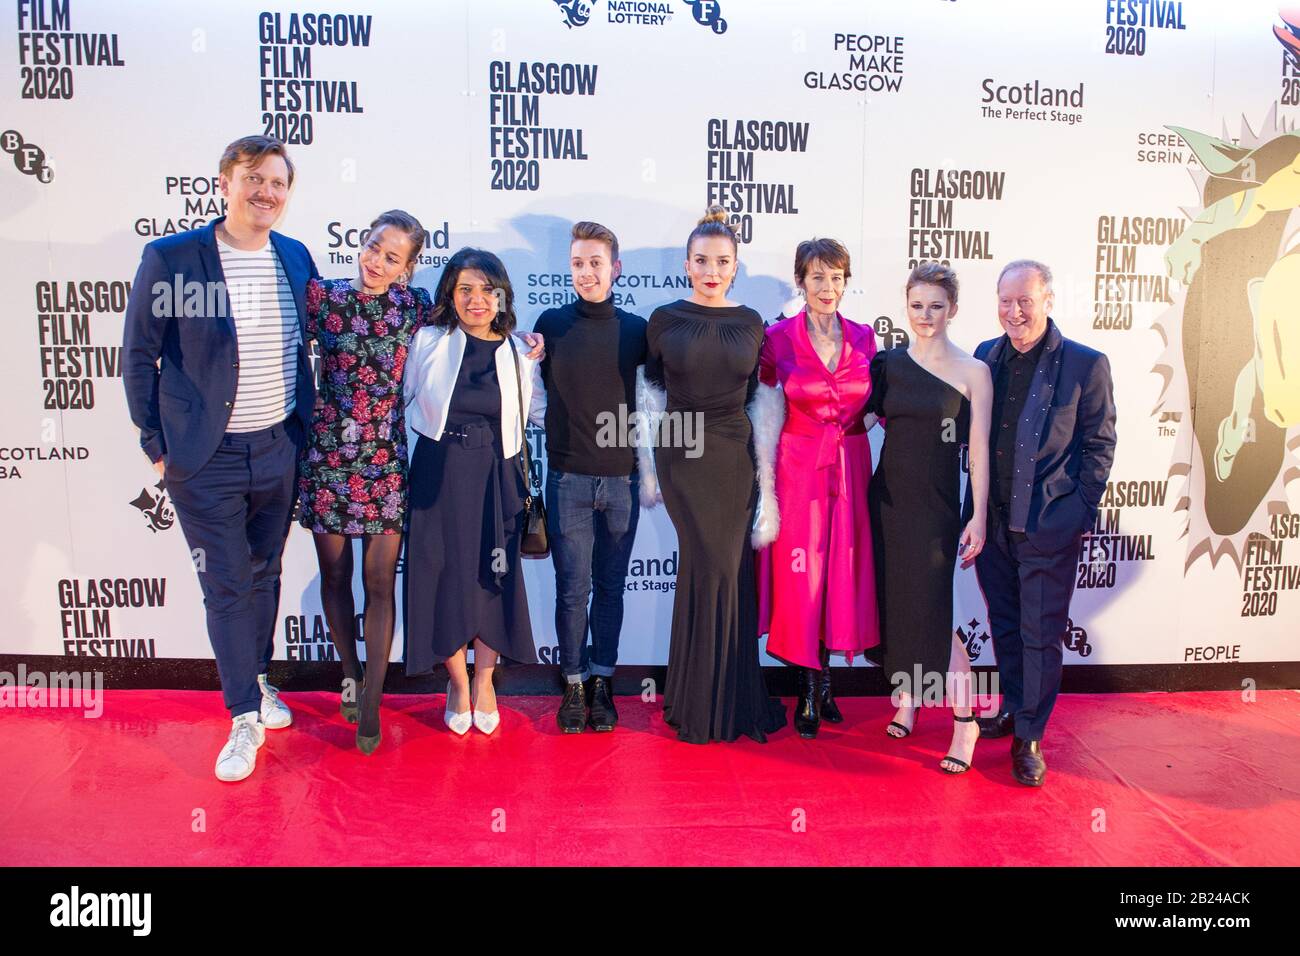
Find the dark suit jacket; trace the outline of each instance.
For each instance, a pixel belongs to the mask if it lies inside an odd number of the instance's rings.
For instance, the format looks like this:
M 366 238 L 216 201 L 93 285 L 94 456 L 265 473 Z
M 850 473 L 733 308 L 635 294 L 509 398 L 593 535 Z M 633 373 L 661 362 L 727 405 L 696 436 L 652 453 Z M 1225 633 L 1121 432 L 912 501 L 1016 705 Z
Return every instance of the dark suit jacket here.
M 216 220 L 202 228 L 155 240 L 146 245 L 129 297 L 125 319 L 123 377 L 131 419 L 140 430 L 140 444 L 151 461 L 166 458 L 166 477 L 177 480 L 189 479 L 211 459 L 224 435 L 234 402 L 238 372 L 238 347 L 215 236 Z M 272 231 L 270 238 L 293 290 L 301 333 L 298 359 L 295 414 L 308 432 L 313 411 L 315 391 L 307 349 L 305 293 L 308 280 L 319 275 L 304 244 Z
M 1009 529 L 1026 533 L 1043 551 L 1065 548 L 1093 524 L 1113 462 L 1116 440 L 1113 386 L 1107 356 L 1062 336 L 1054 321 L 1049 319 L 1045 342 L 1017 430 Z M 1012 347 L 1006 335 L 980 344 L 974 355 L 989 364 L 994 378 L 1004 350 Z M 968 483 L 963 519 L 968 521 L 974 511 Z M 990 454 L 994 449 L 999 422 L 994 420 Z M 990 486 L 990 512 L 998 489 Z

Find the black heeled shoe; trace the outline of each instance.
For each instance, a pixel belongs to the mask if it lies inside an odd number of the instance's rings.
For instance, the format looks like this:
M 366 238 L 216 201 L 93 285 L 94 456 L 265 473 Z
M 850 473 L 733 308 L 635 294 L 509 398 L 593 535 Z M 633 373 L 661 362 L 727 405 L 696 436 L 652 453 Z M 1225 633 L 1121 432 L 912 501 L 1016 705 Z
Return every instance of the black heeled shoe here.
M 346 692 L 346 686 L 341 693 L 340 704 L 340 713 L 348 724 L 358 724 L 360 709 L 360 697 L 364 691 L 364 680 L 356 680 L 355 685 L 355 697 L 350 703 L 347 699 Z M 345 686 L 349 679 L 344 679 Z
M 368 756 L 372 754 L 380 744 L 382 737 L 382 727 L 378 728 L 375 734 L 371 736 L 362 734 L 358 725 L 358 730 L 356 736 L 356 745 L 362 753 Z M 363 687 L 361 699 L 358 705 L 358 724 L 360 710 L 364 705 L 365 692 Z M 376 714 L 378 718 L 378 711 Z
M 829 651 L 824 645 L 821 650 L 821 671 L 817 678 L 821 718 L 828 722 L 837 724 L 842 722 L 844 718 L 832 694 L 831 687 L 831 669 L 829 661 Z
M 795 728 L 801 737 L 807 739 L 816 738 L 820 722 L 820 702 L 818 690 L 818 672 L 814 669 L 799 667 L 799 695 L 796 705 L 794 717 Z
M 949 774 L 960 774 L 965 772 L 971 768 L 968 762 L 948 754 L 940 761 L 940 769 Z M 974 722 L 977 718 L 974 714 L 964 717 L 954 716 L 954 722 L 961 723 Z M 959 765 L 961 769 L 951 769 L 942 765 L 944 761 L 953 764 Z

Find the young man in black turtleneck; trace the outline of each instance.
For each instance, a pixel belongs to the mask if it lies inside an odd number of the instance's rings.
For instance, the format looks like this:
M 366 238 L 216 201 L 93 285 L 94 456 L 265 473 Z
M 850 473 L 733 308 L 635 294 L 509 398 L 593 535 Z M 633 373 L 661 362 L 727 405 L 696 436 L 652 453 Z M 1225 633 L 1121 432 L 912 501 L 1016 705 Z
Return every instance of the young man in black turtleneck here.
M 579 222 L 572 229 L 570 265 L 577 300 L 540 315 L 533 330 L 543 334 L 548 348 L 541 368 L 548 401 L 545 423 L 549 464 L 546 491 L 549 532 L 556 577 L 556 629 L 566 690 L 556 720 L 564 733 L 613 730 L 617 719 L 611 688 L 623 615 L 623 593 L 640 509 L 635 449 L 625 440 L 621 423 L 631 420 L 636 410 L 636 371 L 646 358 L 646 319 L 614 307 L 611 289 L 621 270 L 617 237 L 607 228 L 594 222 Z

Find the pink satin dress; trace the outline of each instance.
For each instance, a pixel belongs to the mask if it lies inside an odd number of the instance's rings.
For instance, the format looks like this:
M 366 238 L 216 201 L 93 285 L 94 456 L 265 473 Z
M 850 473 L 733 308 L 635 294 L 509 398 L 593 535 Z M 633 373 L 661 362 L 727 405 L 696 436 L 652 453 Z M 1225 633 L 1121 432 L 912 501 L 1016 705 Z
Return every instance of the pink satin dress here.
M 871 449 L 862 421 L 871 388 L 870 363 L 877 350 L 872 329 L 841 317 L 843 352 L 834 372 L 828 370 L 812 346 L 804 312 L 767 327 L 760 355 L 759 376 L 762 384 L 782 386 L 787 411 L 775 462 L 775 487 L 781 517 L 778 539 L 757 554 L 761 633 L 768 632 L 767 652 L 789 663 L 810 668 L 820 668 L 820 645 L 851 656 L 880 643 L 872 542 L 867 497 L 872 470 Z

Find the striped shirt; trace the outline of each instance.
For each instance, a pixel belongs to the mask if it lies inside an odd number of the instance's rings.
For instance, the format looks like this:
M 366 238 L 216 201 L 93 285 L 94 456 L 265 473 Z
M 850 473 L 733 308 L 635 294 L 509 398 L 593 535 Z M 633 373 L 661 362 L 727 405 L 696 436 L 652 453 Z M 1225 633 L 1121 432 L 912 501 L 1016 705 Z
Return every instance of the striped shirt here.
M 226 431 L 234 433 L 257 431 L 283 422 L 295 410 L 297 357 L 300 335 L 296 305 L 284 268 L 270 242 L 260 251 L 239 250 L 218 239 L 218 248 L 236 333 L 239 363 L 236 394 Z

